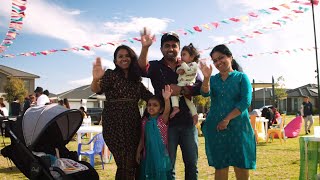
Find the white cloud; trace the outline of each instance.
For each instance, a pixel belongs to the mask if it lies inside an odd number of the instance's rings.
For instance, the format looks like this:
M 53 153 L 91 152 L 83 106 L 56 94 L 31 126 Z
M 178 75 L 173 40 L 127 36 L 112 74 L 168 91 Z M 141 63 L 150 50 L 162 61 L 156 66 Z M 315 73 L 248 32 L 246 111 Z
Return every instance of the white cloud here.
M 139 32 L 144 28 L 142 27 L 146 27 L 153 28 L 151 29 L 154 34 L 157 34 L 163 31 L 167 28 L 168 23 L 174 22 L 172 21 L 174 20 L 165 18 L 163 19 L 154 18 L 150 17 L 148 18 L 138 17 L 131 17 L 129 22 L 105 22 L 104 25 L 105 29 L 110 32 L 114 32 L 122 34 L 126 34 L 131 32 L 135 32 L 135 33 Z M 117 20 L 117 19 L 118 18 L 114 19 Z

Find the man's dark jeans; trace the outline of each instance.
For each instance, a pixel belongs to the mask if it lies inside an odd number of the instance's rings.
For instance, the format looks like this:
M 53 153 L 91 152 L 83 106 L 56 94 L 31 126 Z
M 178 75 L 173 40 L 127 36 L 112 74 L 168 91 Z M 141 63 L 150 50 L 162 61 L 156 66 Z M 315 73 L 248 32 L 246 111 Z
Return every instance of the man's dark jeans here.
M 175 166 L 176 154 L 178 145 L 181 145 L 180 146 L 185 167 L 185 179 L 188 180 L 196 180 L 198 175 L 197 163 L 198 159 L 198 134 L 197 129 L 195 126 L 185 127 L 175 126 L 177 127 L 170 127 L 169 125 L 168 132 L 168 148 L 171 161 L 172 165 L 171 173 L 169 175 L 168 179 L 170 179 L 174 180 L 175 178 Z

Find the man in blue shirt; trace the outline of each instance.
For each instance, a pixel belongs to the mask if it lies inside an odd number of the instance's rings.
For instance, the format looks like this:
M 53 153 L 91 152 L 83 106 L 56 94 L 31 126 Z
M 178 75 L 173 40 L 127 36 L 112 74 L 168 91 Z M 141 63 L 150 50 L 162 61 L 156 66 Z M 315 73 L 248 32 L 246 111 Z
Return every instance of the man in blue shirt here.
M 144 31 L 141 35 L 142 48 L 138 63 L 140 67 L 144 72 L 144 76 L 150 78 L 156 95 L 161 95 L 163 87 L 167 84 L 169 84 L 173 90 L 172 95 L 183 95 L 191 97 L 191 96 L 200 94 L 200 89 L 202 81 L 199 75 L 197 76 L 197 80 L 194 86 L 190 87 L 180 87 L 176 85 L 178 77 L 176 70 L 179 64 L 178 56 L 180 49 L 180 43 L 179 36 L 174 33 L 167 33 L 162 36 L 160 49 L 163 55 L 162 59 L 149 62 L 147 58 L 149 47 L 152 45 L 153 37 L 144 30 Z M 179 101 L 180 112 L 176 114 L 173 118 L 169 120 L 168 137 L 168 150 L 172 164 L 172 168 L 170 173 L 168 179 L 175 179 L 175 172 L 174 168 L 175 164 L 177 148 L 179 144 L 181 149 L 185 168 L 185 179 L 197 179 L 198 171 L 197 167 L 198 155 L 198 133 L 195 124 L 198 122 L 193 122 L 193 119 L 183 97 Z

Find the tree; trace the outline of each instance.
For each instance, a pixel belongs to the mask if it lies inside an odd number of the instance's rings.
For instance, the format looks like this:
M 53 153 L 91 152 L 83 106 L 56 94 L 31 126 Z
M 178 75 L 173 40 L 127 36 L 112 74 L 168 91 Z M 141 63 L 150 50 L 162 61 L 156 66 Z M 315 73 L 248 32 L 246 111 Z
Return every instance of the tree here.
M 4 90 L 6 94 L 2 96 L 4 96 L 8 102 L 12 102 L 16 96 L 18 98 L 20 102 L 23 102 L 24 98 L 27 94 L 27 90 L 25 88 L 24 83 L 21 79 L 12 77 L 11 79 L 10 77 L 7 83 L 4 88 Z
M 196 106 L 200 106 L 202 108 L 202 112 L 205 113 L 205 110 L 209 108 L 210 106 L 210 97 L 204 97 L 201 95 L 197 95 L 199 96 L 194 96 L 193 99 L 193 101 Z
M 280 100 L 284 99 L 288 96 L 287 95 L 285 87 L 285 80 L 283 76 L 279 76 L 281 77 L 278 77 L 276 82 L 275 85 L 275 96 L 277 103 L 281 101 Z

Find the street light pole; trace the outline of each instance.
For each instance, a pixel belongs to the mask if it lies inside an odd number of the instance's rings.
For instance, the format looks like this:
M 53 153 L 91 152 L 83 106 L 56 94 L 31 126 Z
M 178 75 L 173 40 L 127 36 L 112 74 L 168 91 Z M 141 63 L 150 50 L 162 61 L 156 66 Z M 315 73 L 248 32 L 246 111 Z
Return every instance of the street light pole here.
M 313 23 L 314 36 L 315 48 L 316 61 L 317 73 L 317 78 L 318 94 L 318 109 L 319 123 L 320 125 L 320 100 L 319 95 L 320 91 L 319 80 L 319 70 L 318 59 L 318 55 L 317 50 L 318 52 L 317 44 L 316 29 L 315 22 L 314 7 L 314 0 L 311 0 L 312 11 Z

